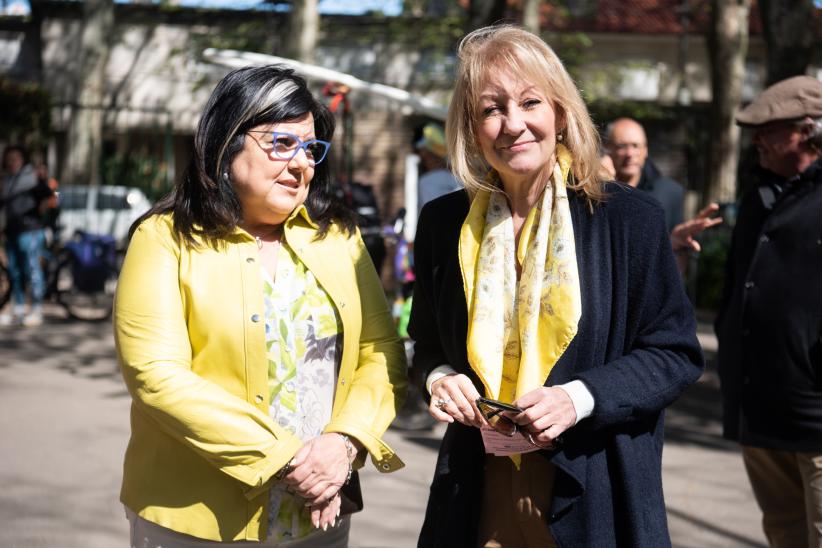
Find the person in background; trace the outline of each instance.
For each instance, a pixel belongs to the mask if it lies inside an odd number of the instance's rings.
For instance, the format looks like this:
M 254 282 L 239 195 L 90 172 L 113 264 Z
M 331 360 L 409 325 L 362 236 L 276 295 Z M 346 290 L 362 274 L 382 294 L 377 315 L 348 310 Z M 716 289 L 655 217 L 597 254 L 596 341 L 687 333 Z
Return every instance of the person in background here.
M 423 173 L 418 180 L 418 205 L 417 209 L 418 215 L 424 204 L 438 197 L 462 188 L 448 168 L 446 162 L 447 153 L 444 132 L 440 125 L 432 122 L 425 125 L 423 129 L 422 136 L 414 145 L 420 158 L 423 169 Z
M 605 145 L 613 164 L 616 180 L 620 182 L 647 192 L 661 204 L 666 214 L 666 223 L 669 233 L 677 225 L 683 221 L 684 189 L 679 183 L 663 175 L 649 158 L 646 133 L 640 123 L 630 118 L 619 118 L 607 125 L 605 135 Z
M 38 162 L 35 168 L 40 184 L 45 184 L 51 191 L 52 195 L 41 203 L 40 212 L 43 218 L 44 227 L 51 233 L 47 235 L 46 240 L 50 242 L 56 238 L 58 233 L 59 201 L 59 182 L 50 174 L 48 166 L 45 162 Z
M 701 252 L 701 247 L 696 237 L 705 230 L 722 222 L 722 217 L 713 217 L 719 210 L 719 204 L 709 203 L 692 219 L 682 221 L 683 213 L 684 191 L 680 185 L 671 179 L 664 177 L 648 157 L 647 139 L 644 129 L 637 121 L 629 118 L 619 118 L 607 126 L 605 140 L 608 145 L 608 153 L 600 156 L 600 163 L 612 179 L 647 192 L 659 201 L 666 213 L 666 221 L 669 227 L 672 246 L 680 273 L 684 275 L 687 269 L 689 255 Z
M 466 190 L 437 198 L 423 207 L 415 241 L 416 283 L 409 332 L 414 342 L 413 375 L 430 396 L 430 414 L 447 423 L 418 545 L 422 547 L 657 547 L 670 546 L 661 476 L 663 410 L 700 376 L 703 364 L 694 318 L 674 263 L 662 208 L 648 194 L 604 181 L 598 157 L 599 138 L 579 92 L 558 57 L 539 37 L 519 28 L 505 25 L 479 29 L 464 37 L 458 51 L 460 63 L 446 127 L 450 164 Z M 517 407 L 512 411 L 499 411 L 507 403 Z M 483 402 L 481 396 L 503 402 Z
M 676 257 L 677 265 L 681 274 L 685 275 L 687 270 L 689 256 L 701 252 L 701 245 L 696 237 L 706 230 L 723 222 L 722 217 L 714 217 L 720 210 L 718 203 L 711 202 L 699 211 L 695 217 L 677 224 L 670 233 L 671 244 Z
M 759 154 L 759 182 L 742 196 L 727 261 L 724 291 L 715 324 L 724 412 L 724 437 L 741 443 L 745 466 L 757 501 L 763 513 L 762 524 L 770 546 L 775 548 L 822 547 L 822 82 L 809 76 L 797 76 L 771 85 L 737 115 L 737 124 L 754 132 L 752 140 Z
M 352 212 L 334 199 L 326 156 L 334 130 L 333 115 L 310 94 L 304 80 L 282 66 L 269 65 L 233 70 L 217 85 L 205 107 L 197 129 L 192 160 L 175 190 L 135 223 L 117 288 L 114 319 L 116 348 L 125 383 L 132 397 L 131 436 L 125 458 L 121 497 L 131 524 L 131 546 L 162 548 L 265 545 L 295 548 L 348 546 L 349 515 L 362 505 L 356 473 L 368 453 L 380 472 L 393 472 L 404 465 L 381 438 L 405 397 L 406 358 L 389 313 L 382 287 L 356 228 Z
M 3 210 L 5 222 L 5 248 L 12 291 L 11 311 L 0 315 L 0 326 L 21 325 L 29 327 L 40 326 L 43 322 L 42 305 L 46 287 L 40 259 L 45 249 L 45 227 L 42 213 L 44 205 L 53 193 L 46 183 L 38 179 L 34 168 L 28 163 L 25 149 L 19 145 L 6 146 L 3 156 L 3 167 L 5 174 L 0 201 L 0 206 Z M 26 310 L 26 286 L 30 294 L 30 307 Z

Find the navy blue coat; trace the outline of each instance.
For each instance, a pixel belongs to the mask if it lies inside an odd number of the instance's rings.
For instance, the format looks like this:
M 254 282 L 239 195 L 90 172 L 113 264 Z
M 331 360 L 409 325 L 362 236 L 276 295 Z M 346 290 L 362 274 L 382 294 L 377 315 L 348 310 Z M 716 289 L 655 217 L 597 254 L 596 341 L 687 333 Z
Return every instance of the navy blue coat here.
M 667 231 L 672 231 L 675 226 L 683 221 L 684 189 L 679 183 L 663 175 L 649 157 L 643 167 L 641 177 L 637 187 L 654 197 L 662 206 L 665 212 Z
M 545 381 L 548 386 L 582 379 L 597 402 L 593 415 L 567 431 L 562 451 L 542 454 L 558 467 L 549 522 L 553 534 L 561 547 L 623 546 L 657 548 L 670 545 L 661 481 L 661 460 L 663 437 L 663 410 L 700 376 L 704 361 L 696 337 L 692 309 L 683 291 L 666 230 L 664 212 L 651 196 L 613 183 L 606 188 L 610 197 L 591 212 L 585 199 L 573 193 L 570 200 L 582 294 L 583 308 L 578 334 Z M 466 351 L 467 311 L 457 252 L 459 232 L 469 208 L 467 196 L 463 190 L 430 202 L 421 213 L 415 245 L 416 282 L 409 332 L 415 341 L 413 374 L 421 384 L 434 367 L 446 363 L 470 377 L 482 394 L 482 386 L 468 364 Z M 442 441 L 419 547 L 475 547 L 483 485 L 484 450 L 478 429 L 454 423 L 449 426 Z

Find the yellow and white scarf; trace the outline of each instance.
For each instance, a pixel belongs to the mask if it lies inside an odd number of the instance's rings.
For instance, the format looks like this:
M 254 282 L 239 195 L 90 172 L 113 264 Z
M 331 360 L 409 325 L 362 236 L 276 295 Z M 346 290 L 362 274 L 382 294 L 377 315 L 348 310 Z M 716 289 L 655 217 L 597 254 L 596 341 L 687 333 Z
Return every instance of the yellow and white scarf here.
M 487 396 L 510 403 L 524 394 L 543 385 L 551 370 L 576 334 L 581 313 L 580 286 L 572 222 L 565 183 L 573 160 L 570 153 L 563 145 L 558 145 L 556 163 L 541 200 L 530 212 L 523 225 L 519 244 L 516 250 L 511 211 L 502 192 L 481 191 L 475 196 L 460 234 L 459 253 L 469 317 L 467 348 L 469 363 L 484 384 Z M 520 281 L 516 279 L 516 259 L 522 266 Z

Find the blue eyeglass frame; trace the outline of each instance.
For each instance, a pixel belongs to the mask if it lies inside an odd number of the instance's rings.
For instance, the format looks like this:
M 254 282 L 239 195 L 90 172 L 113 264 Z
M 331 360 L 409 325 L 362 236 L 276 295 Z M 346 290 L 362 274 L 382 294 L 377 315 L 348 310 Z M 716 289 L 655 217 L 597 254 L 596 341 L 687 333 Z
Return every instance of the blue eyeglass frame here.
M 323 154 L 319 159 L 315 158 L 313 159 L 306 157 L 315 165 L 319 164 L 326 158 L 332 143 L 323 140 L 315 139 L 304 141 L 296 135 L 286 132 L 255 130 L 250 130 L 246 133 L 259 133 L 272 135 L 272 149 L 277 158 L 288 161 L 294 158 L 300 150 L 304 150 L 307 154 L 307 147 L 316 143 L 324 146 Z M 278 153 L 273 145 L 276 141 L 278 136 L 285 136 L 294 139 L 298 144 L 290 156 L 283 156 Z

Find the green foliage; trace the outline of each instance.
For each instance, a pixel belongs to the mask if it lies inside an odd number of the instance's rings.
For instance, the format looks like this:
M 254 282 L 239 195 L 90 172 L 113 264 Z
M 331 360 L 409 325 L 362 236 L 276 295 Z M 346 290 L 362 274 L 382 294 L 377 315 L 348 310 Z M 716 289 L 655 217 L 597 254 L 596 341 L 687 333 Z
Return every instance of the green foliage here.
M 37 84 L 31 83 L 17 83 L 0 77 L 0 112 L 4 112 L 0 119 L 0 135 L 11 141 L 22 142 L 32 148 L 43 146 L 47 142 L 51 129 L 51 98 L 49 93 Z
M 130 151 L 109 156 L 103 159 L 101 177 L 104 184 L 119 185 L 137 187 L 143 190 L 150 199 L 154 201 L 168 192 L 164 181 L 165 165 L 155 157 L 138 151 Z
M 731 228 L 720 226 L 705 232 L 700 239 L 702 250 L 698 258 L 696 273 L 696 307 L 705 310 L 717 311 L 720 302 L 724 281 L 725 265 L 730 244 L 731 236 Z
M 198 54 L 207 48 L 227 49 L 263 53 L 269 53 L 273 51 L 272 29 L 270 29 L 264 16 L 258 19 L 240 23 L 230 28 L 221 29 L 220 32 L 213 32 L 213 29 L 191 29 L 189 47 Z
M 612 98 L 603 96 L 587 103 L 589 110 L 594 121 L 599 124 L 621 117 L 628 117 L 644 121 L 673 121 L 677 119 L 677 114 L 676 110 L 656 103 L 630 100 L 616 100 Z

